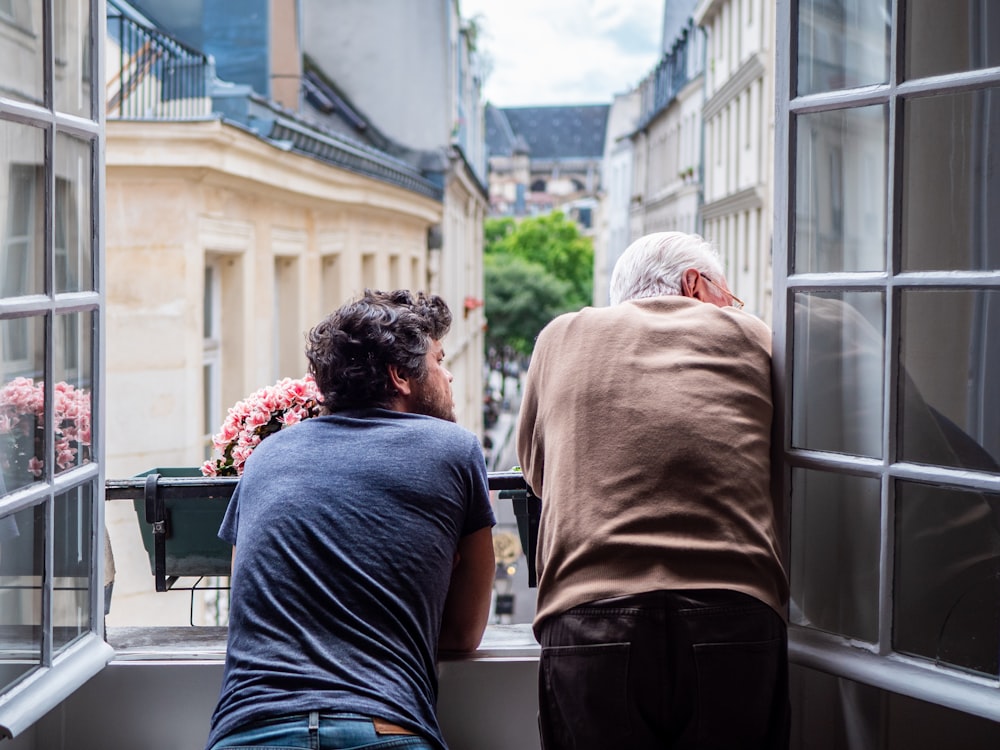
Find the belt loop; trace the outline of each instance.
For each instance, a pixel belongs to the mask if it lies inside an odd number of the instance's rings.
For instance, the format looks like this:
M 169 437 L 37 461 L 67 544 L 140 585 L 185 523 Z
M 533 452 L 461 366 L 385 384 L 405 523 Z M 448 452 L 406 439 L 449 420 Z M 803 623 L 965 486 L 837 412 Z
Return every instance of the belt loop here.
M 312 750 L 317 750 L 320 748 L 319 725 L 319 711 L 311 711 L 308 716 L 309 746 Z

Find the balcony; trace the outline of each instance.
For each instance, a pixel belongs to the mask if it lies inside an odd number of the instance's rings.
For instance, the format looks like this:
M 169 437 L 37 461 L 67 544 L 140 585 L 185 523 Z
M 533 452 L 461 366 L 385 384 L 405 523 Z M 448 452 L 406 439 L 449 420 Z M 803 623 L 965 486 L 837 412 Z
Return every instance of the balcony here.
M 115 651 L 110 664 L 27 732 L 3 747 L 7 750 L 44 750 L 71 746 L 82 750 L 135 747 L 150 750 L 203 747 L 222 678 L 226 644 L 226 627 L 122 627 L 109 629 L 105 638 Z M 539 649 L 528 624 L 490 625 L 477 652 L 440 662 L 438 714 L 451 750 L 487 750 L 505 748 L 528 750 L 539 747 L 536 726 L 536 680 Z M 235 479 L 159 477 L 107 481 L 106 501 L 148 501 L 151 514 L 148 525 L 163 536 L 157 548 L 162 554 L 173 540 L 169 535 L 170 501 L 208 497 L 229 498 L 235 486 Z M 490 489 L 500 491 L 500 503 L 512 502 L 530 544 L 537 525 L 537 500 L 530 507 L 520 473 L 490 473 Z M 182 586 L 192 579 L 168 577 L 164 565 L 154 565 L 158 591 Z

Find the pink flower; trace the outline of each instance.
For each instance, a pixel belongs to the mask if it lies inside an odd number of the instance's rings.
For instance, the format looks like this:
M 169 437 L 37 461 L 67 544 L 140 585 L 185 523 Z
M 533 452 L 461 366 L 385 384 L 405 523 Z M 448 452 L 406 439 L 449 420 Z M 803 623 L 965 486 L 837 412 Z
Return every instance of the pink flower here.
M 42 428 L 45 423 L 45 383 L 30 378 L 18 377 L 0 387 L 0 436 L 8 443 L 4 468 L 25 475 L 41 476 L 44 468 L 42 456 Z M 89 391 L 63 381 L 53 383 L 53 396 L 51 421 L 55 446 L 55 462 L 58 470 L 63 470 L 88 461 L 91 440 L 90 419 L 91 400 Z
M 319 414 L 321 407 L 321 395 L 310 375 L 298 380 L 285 378 L 270 386 L 259 389 L 246 398 L 231 407 L 219 432 L 213 438 L 213 445 L 217 455 L 202 466 L 201 471 L 205 476 L 239 476 L 242 472 L 245 461 L 260 442 L 278 430 Z

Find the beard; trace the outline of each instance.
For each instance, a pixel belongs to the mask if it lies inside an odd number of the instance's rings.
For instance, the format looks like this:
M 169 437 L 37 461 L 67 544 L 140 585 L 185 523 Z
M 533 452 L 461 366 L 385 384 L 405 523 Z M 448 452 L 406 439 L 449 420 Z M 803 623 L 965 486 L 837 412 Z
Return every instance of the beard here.
M 432 387 L 427 379 L 420 383 L 413 412 L 419 414 L 457 423 L 457 417 L 453 397 L 449 389 L 446 391 Z

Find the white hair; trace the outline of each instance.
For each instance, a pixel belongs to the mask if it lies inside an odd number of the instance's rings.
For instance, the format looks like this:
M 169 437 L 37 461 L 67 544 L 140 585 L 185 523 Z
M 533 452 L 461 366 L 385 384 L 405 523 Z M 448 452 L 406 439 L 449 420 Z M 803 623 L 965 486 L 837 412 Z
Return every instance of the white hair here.
M 629 300 L 649 297 L 681 294 L 681 279 L 685 270 L 693 268 L 714 280 L 721 280 L 725 274 L 718 254 L 711 244 L 699 235 L 680 232 L 661 232 L 646 235 L 633 242 L 616 262 L 610 281 L 610 304 L 616 305 Z

